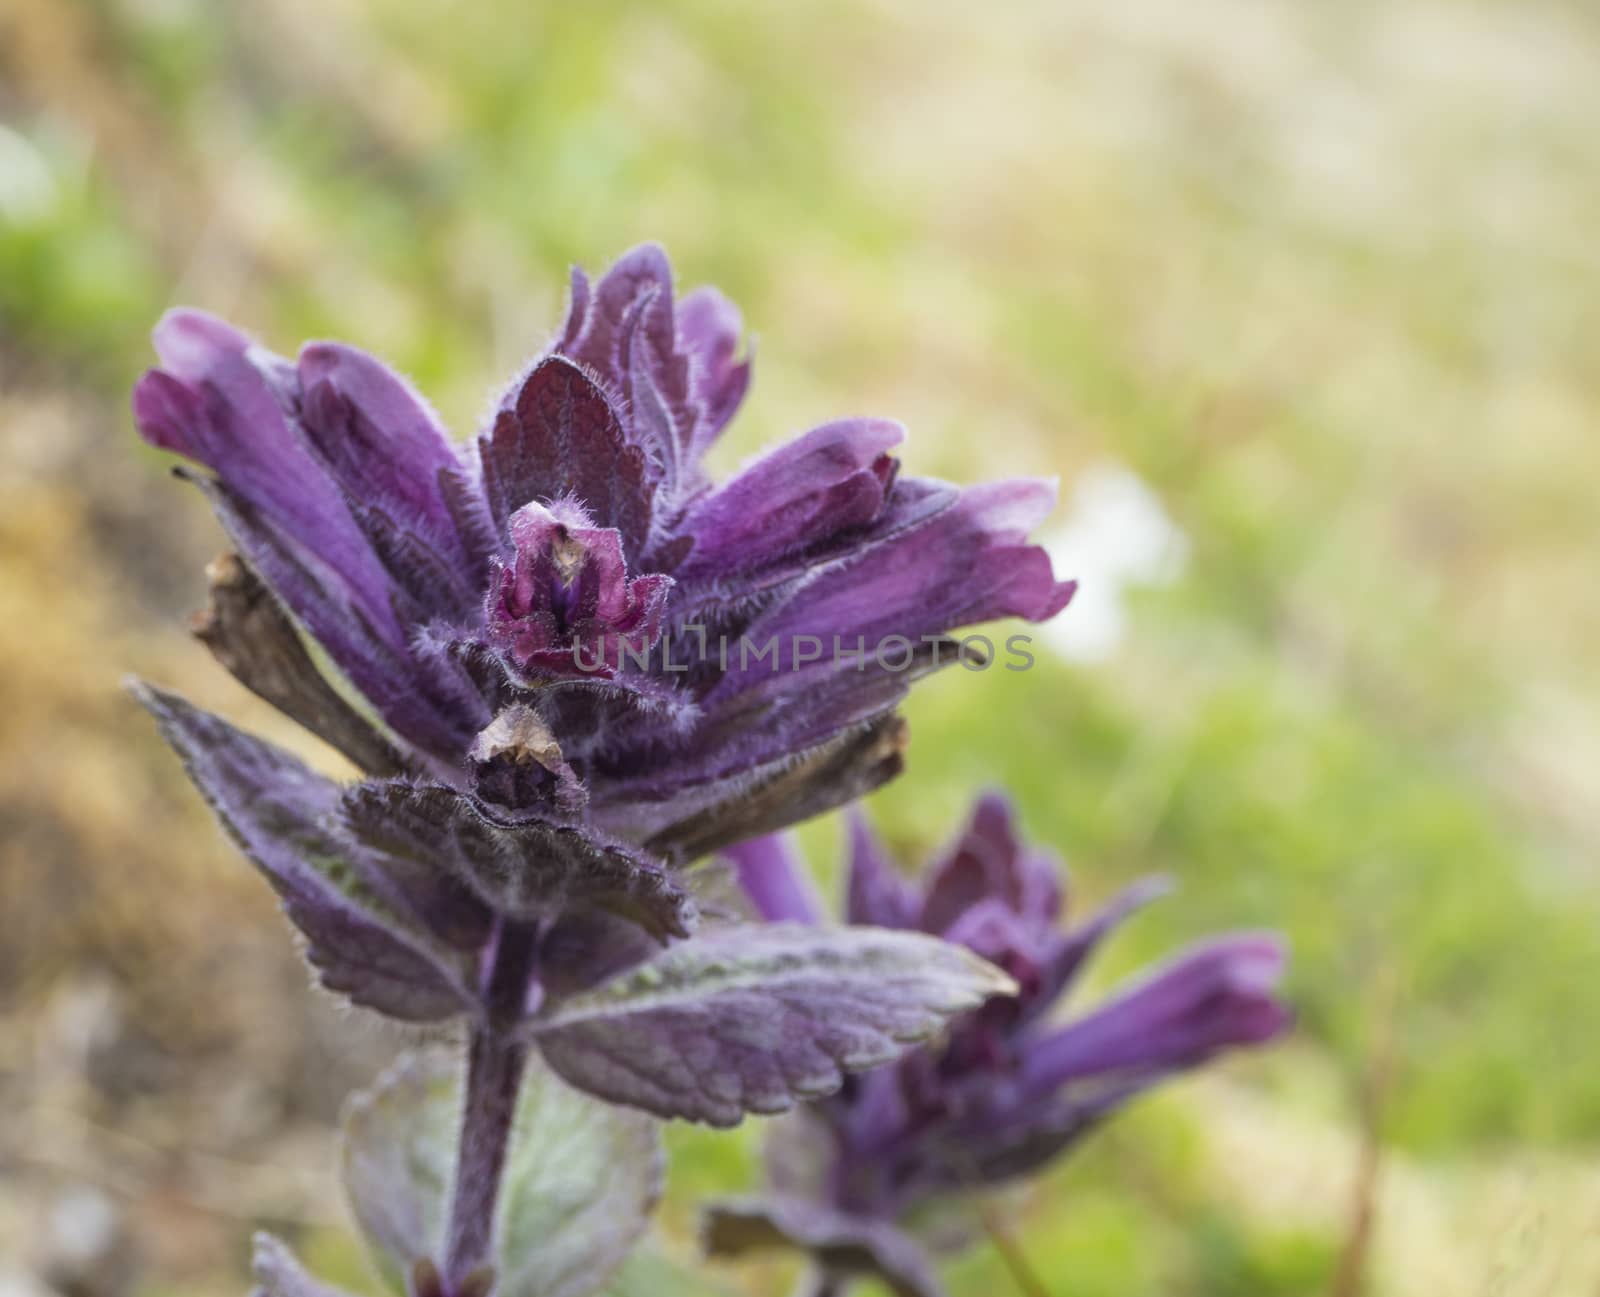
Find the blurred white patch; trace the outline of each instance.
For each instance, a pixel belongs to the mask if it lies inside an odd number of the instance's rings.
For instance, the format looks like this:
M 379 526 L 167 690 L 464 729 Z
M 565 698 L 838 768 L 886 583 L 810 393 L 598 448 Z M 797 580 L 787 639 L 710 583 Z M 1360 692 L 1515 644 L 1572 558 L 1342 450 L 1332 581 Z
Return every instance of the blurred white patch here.
M 58 187 L 49 165 L 42 153 L 28 138 L 0 123 L 0 218 L 19 224 L 44 219 L 55 207 L 58 200 Z
M 54 1297 L 53 1291 L 40 1280 L 21 1268 L 12 1268 L 11 1263 L 0 1261 L 0 1297 Z
M 1071 661 L 1096 662 L 1107 659 L 1121 644 L 1126 629 L 1125 592 L 1130 586 L 1170 584 L 1182 574 L 1188 558 L 1189 540 L 1170 519 L 1157 496 L 1141 478 L 1123 466 L 1107 463 L 1092 467 L 1076 481 L 1066 521 L 1041 539 L 1060 578 L 1076 578 L 1080 587 L 1066 610 L 1034 632 L 1050 647 Z

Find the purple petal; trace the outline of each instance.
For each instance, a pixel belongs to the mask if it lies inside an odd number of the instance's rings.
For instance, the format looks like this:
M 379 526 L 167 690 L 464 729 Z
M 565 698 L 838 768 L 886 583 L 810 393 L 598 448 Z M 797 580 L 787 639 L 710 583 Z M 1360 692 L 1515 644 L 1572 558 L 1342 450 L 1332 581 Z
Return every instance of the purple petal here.
M 893 479 L 894 463 L 887 452 L 905 438 L 902 426 L 886 420 L 842 420 L 819 427 L 763 456 L 691 508 L 682 527 L 695 537 L 695 547 L 680 574 L 686 579 L 712 574 L 724 579 L 761 570 L 786 555 L 815 546 L 844 531 L 866 527 L 881 514 Z
M 849 866 L 846 917 L 849 924 L 899 928 L 914 927 L 917 902 L 909 881 L 901 877 L 889 855 L 860 808 L 849 810 Z
M 242 553 L 396 731 L 428 752 L 449 750 L 457 737 L 450 713 L 462 704 L 454 681 L 427 679 L 411 656 L 410 630 L 397 611 L 397 584 L 408 589 L 459 589 L 458 575 L 425 537 L 414 537 L 391 518 L 386 523 L 342 487 L 291 411 L 299 404 L 299 375 L 289 363 L 261 349 L 219 320 L 196 311 L 173 311 L 155 330 L 156 349 L 169 369 L 149 371 L 139 382 L 133 396 L 134 415 L 146 440 L 211 467 L 218 479 L 200 481 Z M 331 432 L 325 447 L 371 470 L 370 458 L 342 448 Z M 433 475 L 425 472 L 415 491 L 425 492 Z
M 195 477 L 217 515 L 247 561 L 295 615 L 397 734 L 450 770 L 473 734 L 489 721 L 486 710 L 457 664 L 445 659 L 424 660 L 412 643 L 396 644 L 397 631 L 377 625 L 354 599 L 348 582 L 316 552 L 218 479 Z
M 864 640 L 869 655 L 879 662 L 898 652 L 899 639 L 915 646 L 925 639 L 998 617 L 1019 616 L 1038 621 L 1054 615 L 1070 600 L 1075 585 L 1055 582 L 1045 551 L 1022 543 L 1023 529 L 1047 513 L 1055 494 L 1048 484 L 1016 480 L 965 490 L 955 505 L 851 560 L 827 566 L 746 629 L 746 636 L 759 645 L 776 640 L 786 662 L 803 638 Z M 712 694 L 712 700 L 752 688 L 765 692 L 802 687 L 812 678 L 856 670 L 825 652 L 817 661 L 776 679 L 758 664 L 735 662 Z
M 344 580 L 350 598 L 397 644 L 404 641 L 388 605 L 384 575 L 354 520 L 339 489 L 285 415 L 282 402 L 291 397 L 295 379 L 289 363 L 255 346 L 243 335 L 216 318 L 191 310 L 174 310 L 164 316 L 154 332 L 155 346 L 167 370 L 151 370 L 137 383 L 132 401 L 136 420 L 147 441 L 210 467 L 232 491 L 293 534 Z
M 670 289 L 649 290 L 637 300 L 624 319 L 621 340 L 621 389 L 624 394 L 630 441 L 643 450 L 651 465 L 650 478 L 662 484 L 662 493 L 670 509 L 684 495 L 695 476 L 690 454 L 696 415 L 689 401 L 687 359 L 673 349 Z
M 775 1113 L 837 1089 L 845 1074 L 890 1061 L 939 1030 L 948 1019 L 1012 988 L 1008 978 L 962 949 L 916 934 L 869 929 L 826 930 L 789 923 L 735 927 L 671 947 L 661 956 L 588 993 L 559 1003 L 537 1026 L 537 1040 L 548 1062 L 570 1083 L 613 1102 L 720 1126 L 735 1125 L 746 1112 Z
M 678 344 L 691 358 L 691 389 L 700 409 L 700 419 L 695 432 L 693 449 L 694 455 L 702 455 L 731 419 L 747 392 L 751 373 L 751 362 L 734 360 L 743 336 L 743 323 L 737 307 L 717 290 L 705 286 L 686 295 L 677 305 Z
M 696 461 L 732 416 L 749 384 L 749 363 L 735 360 L 742 326 L 735 307 L 714 290 L 701 288 L 674 305 L 671 267 L 662 248 L 649 243 L 624 254 L 593 286 L 575 270 L 568 319 L 555 348 L 596 373 L 607 391 L 624 402 L 629 440 L 648 457 L 650 480 L 661 487 L 665 504 L 687 497 L 701 481 Z
M 650 529 L 651 501 L 644 477 L 645 457 L 638 447 L 629 446 L 611 400 L 580 367 L 562 356 L 550 356 L 538 362 L 497 413 L 490 433 L 478 439 L 484 488 L 496 526 L 504 533 L 514 512 L 531 502 L 578 501 L 596 526 L 620 531 L 627 555 L 638 556 Z
M 660 638 L 664 611 L 674 579 L 657 573 L 629 579 L 621 535 L 615 528 L 595 528 L 581 505 L 564 499 L 548 507 L 535 502 L 523 506 L 509 520 L 508 531 L 516 552 L 511 563 L 500 567 L 486 607 L 487 640 L 533 682 L 587 675 L 610 678 L 650 651 Z
M 584 319 L 578 337 L 566 354 L 610 380 L 621 374 L 627 362 L 627 326 L 631 318 L 644 314 L 641 327 L 653 350 L 661 359 L 672 355 L 676 341 L 673 317 L 673 287 L 670 263 L 664 250 L 657 244 L 643 244 L 622 255 L 605 273 L 586 297 Z
M 568 311 L 561 333 L 552 349 L 562 354 L 572 355 L 587 322 L 591 301 L 591 287 L 586 274 L 580 267 L 574 266 L 570 270 Z
M 415 918 L 419 903 L 405 894 L 403 883 L 361 867 L 321 825 L 337 805 L 339 786 L 315 774 L 287 752 L 249 736 L 178 697 L 147 685 L 136 685 L 134 694 L 153 714 L 193 780 L 232 837 L 281 896 L 286 914 L 307 938 L 306 952 L 325 986 L 379 1012 L 409 1021 L 431 1021 L 453 1016 L 471 1006 L 464 982 L 468 960 Z
M 824 575 L 861 562 L 868 553 L 928 523 L 934 517 L 956 506 L 960 493 L 953 485 L 928 479 L 901 476 L 895 473 L 887 484 L 882 509 L 866 527 L 838 532 L 816 546 L 781 557 L 769 557 L 764 566 L 750 571 L 704 569 L 700 577 L 684 582 L 673 605 L 679 619 L 719 623 L 732 620 L 742 629 L 749 619 L 735 614 L 777 607 L 797 590 Z
M 461 468 L 456 451 L 433 411 L 406 381 L 362 351 L 338 342 L 320 342 L 303 347 L 299 357 L 300 417 L 308 440 L 345 495 L 367 509 L 384 513 L 396 530 L 411 535 L 440 555 L 453 584 L 457 607 L 433 609 L 441 614 L 464 613 L 475 599 L 486 555 L 469 551 L 472 535 L 462 535 L 444 482 Z
M 933 866 L 919 925 L 926 931 L 944 933 L 966 909 L 993 895 L 1007 901 L 1015 901 L 1011 866 L 1019 852 L 1020 843 L 1012 808 L 1006 799 L 991 792 L 979 800 L 968 823 L 940 861 Z
M 896 1297 L 942 1297 L 945 1291 L 930 1259 L 910 1236 L 881 1220 L 847 1215 L 795 1198 L 776 1195 L 757 1200 L 749 1199 L 714 1204 L 707 1210 L 703 1228 L 706 1251 L 712 1257 L 738 1257 L 776 1247 L 795 1249 L 810 1256 L 828 1274 L 879 1280 Z
M 1273 994 L 1286 958 L 1281 940 L 1271 934 L 1243 934 L 1217 939 L 1180 956 L 1088 1014 L 1027 1047 L 1020 1083 L 1023 1093 L 1043 1095 L 1076 1078 L 1103 1073 L 1164 1073 L 1198 1064 L 1227 1047 L 1261 1044 L 1287 1031 L 1292 1019 L 1289 1009 Z
M 810 924 L 823 923 L 822 906 L 789 837 L 782 834 L 769 834 L 726 848 L 723 853 L 734 863 L 740 885 L 754 903 L 760 916 L 768 922 L 789 921 Z
M 976 805 L 969 823 L 933 867 L 919 924 L 926 932 L 945 933 L 967 909 L 987 898 L 995 897 L 1031 923 L 1048 924 L 1059 914 L 1061 895 L 1060 875 L 1054 860 L 1045 853 L 1024 849 L 1013 809 L 1003 794 L 987 793 Z
M 1151 877 L 1136 882 L 1123 889 L 1090 920 L 1056 939 L 1041 964 L 1038 990 L 1032 1003 L 1026 1007 L 1024 1018 L 1030 1019 L 1048 1010 L 1073 983 L 1103 941 L 1134 913 L 1170 890 L 1171 883 L 1163 877 Z

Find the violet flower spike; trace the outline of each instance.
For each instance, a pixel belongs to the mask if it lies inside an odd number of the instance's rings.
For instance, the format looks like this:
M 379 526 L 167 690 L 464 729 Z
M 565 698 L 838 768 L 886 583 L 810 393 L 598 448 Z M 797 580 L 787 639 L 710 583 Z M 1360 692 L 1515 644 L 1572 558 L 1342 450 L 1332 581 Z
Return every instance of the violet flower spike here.
M 768 1146 L 769 1196 L 720 1206 L 707 1216 L 707 1244 L 712 1253 L 731 1254 L 777 1245 L 807 1251 L 818 1268 L 820 1291 L 841 1292 L 854 1278 L 871 1273 L 903 1297 L 928 1297 L 941 1291 L 930 1261 L 897 1223 L 930 1199 L 991 1186 L 1038 1171 L 1138 1094 L 1229 1049 L 1268 1043 L 1289 1029 L 1292 1014 L 1274 992 L 1285 962 L 1282 941 L 1273 934 L 1238 932 L 1187 950 L 1062 1024 L 1049 1019 L 1102 941 L 1134 911 L 1165 889 L 1158 879 L 1135 884 L 1081 926 L 1063 927 L 1064 880 L 1056 859 L 1023 843 L 1007 801 L 993 793 L 979 801 L 964 831 L 931 866 L 920 889 L 898 874 L 860 812 L 851 814 L 846 913 L 850 922 L 920 930 L 966 945 L 1014 977 L 1019 995 L 995 998 L 955 1022 L 943 1044 L 908 1056 L 896 1066 L 851 1079 L 841 1092 L 793 1115 Z M 754 908 L 767 921 L 822 921 L 821 910 L 791 848 L 780 835 L 744 843 L 727 853 Z
M 896 709 L 916 678 L 952 661 L 950 633 L 997 617 L 1052 617 L 1073 595 L 1025 535 L 1052 507 L 1051 487 L 1019 480 L 965 490 L 898 471 L 899 426 L 879 419 L 841 419 L 771 451 L 719 486 L 701 461 L 740 403 L 749 379 L 737 310 L 709 288 L 676 298 L 665 254 L 650 245 L 629 253 L 594 284 L 575 271 L 568 317 L 554 342 L 509 386 L 479 437 L 457 445 L 408 382 L 343 343 L 312 343 L 288 361 L 205 313 L 171 311 L 154 333 L 161 364 L 138 382 L 132 408 L 144 438 L 210 471 L 179 470 L 205 493 L 239 553 L 216 565 L 203 641 L 240 681 L 352 759 L 368 778 L 347 787 L 173 695 L 144 685 L 138 691 L 228 831 L 281 896 L 325 987 L 405 1022 L 465 1021 L 472 1037 L 461 1167 L 437 1283 L 453 1297 L 495 1252 L 485 1221 L 505 1159 L 510 1111 L 525 1069 L 538 1062 L 601 1099 L 721 1125 L 831 1091 L 846 1074 L 897 1057 L 963 1010 L 1013 988 L 1008 976 L 965 950 L 911 932 L 824 932 L 804 925 L 702 930 L 688 863 L 843 804 L 900 773 L 906 731 Z M 300 641 L 312 638 L 365 706 L 351 705 Z

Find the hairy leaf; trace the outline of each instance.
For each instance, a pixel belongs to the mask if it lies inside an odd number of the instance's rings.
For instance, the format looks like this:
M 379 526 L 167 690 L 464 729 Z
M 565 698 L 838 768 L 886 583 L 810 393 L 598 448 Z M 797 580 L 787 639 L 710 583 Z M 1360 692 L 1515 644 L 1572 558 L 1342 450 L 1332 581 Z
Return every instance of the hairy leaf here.
M 139 683 L 134 694 L 149 709 L 225 828 L 281 896 L 286 914 L 307 939 L 306 953 L 327 987 L 380 1012 L 409 1021 L 434 1021 L 464 1011 L 472 1003 L 467 984 L 468 956 L 449 945 L 415 916 L 418 908 L 394 880 L 368 868 L 320 823 L 337 804 L 341 790 L 285 751 L 245 733 L 175 695 Z
M 511 515 L 529 502 L 574 499 L 585 507 L 598 526 L 618 529 L 628 555 L 637 555 L 649 528 L 651 502 L 644 480 L 645 456 L 637 446 L 629 446 L 610 400 L 582 368 L 562 356 L 541 359 L 498 412 L 489 435 L 479 438 L 484 488 L 497 527 L 505 533 Z
M 825 930 L 792 923 L 733 927 L 680 945 L 592 991 L 561 1001 L 535 1027 L 547 1061 L 570 1082 L 604 1098 L 670 1116 L 730 1127 L 747 1112 L 775 1113 L 837 1089 L 846 1073 L 888 1062 L 936 1033 L 949 1019 L 998 994 L 1014 994 L 1015 986 L 1004 974 L 964 949 L 918 934 L 866 928 Z
M 602 1287 L 642 1233 L 659 1195 L 662 1169 L 657 1123 L 643 1114 L 600 1104 L 573 1090 L 535 1063 L 524 1079 L 500 1198 L 493 1261 L 496 1297 L 584 1297 Z M 345 1186 L 361 1228 L 387 1279 L 399 1290 L 417 1262 L 435 1257 L 443 1242 L 460 1115 L 460 1071 L 455 1061 L 440 1050 L 405 1055 L 369 1090 L 352 1097 L 345 1111 L 343 1165 Z
M 419 787 L 399 781 L 358 785 L 345 792 L 339 818 L 350 836 L 398 870 L 449 872 L 498 912 L 525 918 L 555 919 L 572 910 L 606 910 L 634 922 L 659 939 L 687 936 L 696 920 L 693 902 L 659 866 L 621 845 L 598 839 L 582 828 L 532 818 L 514 825 L 491 822 L 458 794 L 443 787 Z

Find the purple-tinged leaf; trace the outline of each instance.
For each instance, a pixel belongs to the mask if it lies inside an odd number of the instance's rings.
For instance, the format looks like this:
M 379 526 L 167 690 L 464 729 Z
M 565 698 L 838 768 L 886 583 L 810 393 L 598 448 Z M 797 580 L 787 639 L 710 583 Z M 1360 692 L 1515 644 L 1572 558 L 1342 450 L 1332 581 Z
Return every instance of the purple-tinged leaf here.
M 602 1287 L 644 1230 L 661 1191 L 662 1164 L 657 1123 L 646 1115 L 593 1101 L 534 1064 L 525 1075 L 518 1098 L 512 1145 L 507 1158 L 493 1238 L 495 1297 L 584 1297 Z M 346 1190 L 363 1233 L 386 1278 L 398 1288 L 419 1260 L 431 1261 L 442 1249 L 460 1120 L 460 1066 L 441 1050 L 403 1056 L 372 1088 L 350 1099 L 344 1117 L 343 1170 Z
M 490 433 L 478 439 L 484 489 L 496 525 L 504 535 L 513 514 L 527 504 L 570 500 L 580 502 L 596 526 L 620 531 L 626 555 L 637 556 L 650 529 L 651 501 L 644 479 L 644 454 L 628 444 L 610 399 L 579 366 L 558 354 L 541 360 L 497 413 Z
M 714 1203 L 705 1213 L 702 1236 L 709 1256 L 735 1258 L 754 1252 L 786 1247 L 809 1256 L 823 1272 L 840 1277 L 876 1279 L 897 1297 L 943 1297 L 944 1291 L 930 1258 L 912 1238 L 885 1221 L 843 1214 L 801 1199 L 782 1196 Z
M 624 845 L 599 838 L 580 826 L 530 818 L 513 824 L 496 823 L 477 811 L 467 799 L 450 789 L 393 781 L 356 785 L 344 793 L 339 806 L 339 823 L 345 835 L 387 872 L 413 877 L 431 871 L 458 879 L 495 912 L 521 919 L 554 920 L 573 910 L 601 910 L 624 917 L 660 940 L 687 936 L 697 920 L 693 901 L 659 866 Z
M 399 775 L 406 767 L 393 745 L 328 682 L 306 648 L 300 632 L 270 590 L 237 554 L 225 553 L 206 566 L 210 604 L 191 624 L 192 632 L 241 683 L 344 754 L 363 771 L 380 776 Z
M 904 719 L 892 713 L 786 761 L 774 760 L 739 779 L 726 779 L 699 790 L 700 796 L 692 801 L 680 793 L 660 808 L 649 808 L 667 821 L 654 827 L 645 849 L 682 864 L 753 836 L 781 830 L 862 797 L 902 772 L 908 731 Z
M 743 328 L 737 309 L 714 289 L 699 289 L 674 304 L 672 270 L 663 249 L 648 243 L 623 254 L 592 287 L 583 273 L 574 270 L 568 318 L 554 350 L 593 370 L 607 390 L 623 401 L 629 440 L 649 458 L 648 476 L 669 513 L 676 502 L 689 496 L 701 480 L 697 461 L 738 408 L 749 383 L 750 364 L 736 359 Z M 656 537 L 657 558 L 672 545 L 665 535 Z
M 547 1061 L 570 1082 L 603 1098 L 655 1112 L 728 1127 L 748 1112 L 775 1113 L 838 1089 L 845 1075 L 892 1060 L 939 1031 L 952 1017 L 1015 989 L 1009 978 L 965 950 L 919 934 L 872 929 L 825 930 L 792 924 L 737 926 L 684 943 L 590 992 L 561 1001 L 532 1025 Z
M 338 805 L 341 789 L 283 750 L 245 734 L 221 719 L 151 685 L 135 684 L 133 693 L 154 717 L 224 827 L 279 894 L 286 914 L 307 939 L 306 953 L 325 986 L 379 1012 L 409 1021 L 433 1021 L 457 1015 L 472 1005 L 468 984 L 471 957 L 453 948 L 418 919 L 419 905 L 398 883 L 353 854 L 322 825 Z

